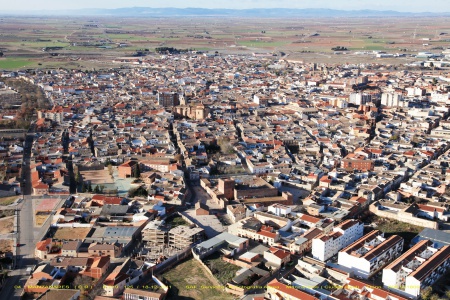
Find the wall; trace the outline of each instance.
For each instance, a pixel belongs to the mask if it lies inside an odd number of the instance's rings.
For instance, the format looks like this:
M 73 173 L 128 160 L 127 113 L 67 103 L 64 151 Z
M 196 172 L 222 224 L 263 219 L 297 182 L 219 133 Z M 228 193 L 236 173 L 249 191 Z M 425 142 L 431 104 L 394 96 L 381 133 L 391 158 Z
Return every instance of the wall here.
M 230 258 L 226 258 L 224 255 L 222 258 L 223 262 L 224 261 L 235 265 L 244 268 L 250 268 L 254 266 L 250 263 L 245 262 L 241 260 L 237 260 Z
M 433 229 L 439 229 L 438 223 L 434 221 L 428 220 L 423 219 L 415 217 L 412 213 L 408 213 L 403 211 L 399 211 L 398 213 L 394 213 L 384 210 L 378 210 L 376 206 L 376 204 L 379 202 L 375 202 L 369 206 L 369 210 L 376 215 L 382 217 L 396 220 L 414 225 Z
M 212 277 L 211 279 L 212 279 L 214 286 L 220 287 L 218 286 L 223 286 L 216 278 L 208 267 L 200 260 L 198 260 L 203 267 Z

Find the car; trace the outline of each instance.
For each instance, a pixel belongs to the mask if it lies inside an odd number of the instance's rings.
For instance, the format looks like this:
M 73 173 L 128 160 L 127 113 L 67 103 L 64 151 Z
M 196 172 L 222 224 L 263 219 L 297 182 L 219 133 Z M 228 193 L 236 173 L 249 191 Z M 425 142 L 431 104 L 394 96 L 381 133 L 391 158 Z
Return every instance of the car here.
M 18 243 L 17 242 L 16 247 L 20 247 L 21 245 L 22 244 Z

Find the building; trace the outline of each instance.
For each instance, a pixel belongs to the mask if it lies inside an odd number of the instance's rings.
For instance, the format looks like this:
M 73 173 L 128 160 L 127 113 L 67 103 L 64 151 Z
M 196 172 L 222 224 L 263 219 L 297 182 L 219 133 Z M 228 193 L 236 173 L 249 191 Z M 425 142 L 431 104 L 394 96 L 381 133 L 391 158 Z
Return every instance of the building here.
M 161 300 L 165 298 L 166 293 L 164 292 L 160 292 L 156 291 L 139 289 L 131 288 L 126 288 L 124 291 L 123 295 L 123 299 L 126 300 Z
M 412 247 L 413 246 L 422 240 L 429 240 L 433 242 L 434 247 L 439 248 L 440 248 L 446 245 L 450 245 L 450 233 L 443 231 L 434 229 L 426 228 L 425 227 L 418 235 L 412 239 L 410 246 Z
M 146 225 L 142 231 L 142 235 L 143 241 L 158 245 L 164 245 L 168 244 L 168 235 L 169 229 L 165 226 L 165 222 L 161 220 L 153 220 Z
M 234 198 L 234 192 L 235 180 L 231 179 L 219 179 L 218 182 L 218 190 L 222 193 L 225 198 L 229 200 L 233 200 Z
M 403 101 L 403 97 L 402 94 L 398 93 L 383 93 L 381 99 L 381 105 L 389 107 L 394 107 L 401 106 L 401 102 Z
M 364 228 L 363 224 L 356 220 L 346 220 L 335 227 L 331 233 L 327 234 L 323 234 L 313 239 L 312 244 L 312 254 L 314 258 L 323 261 L 325 261 L 337 254 L 341 249 L 349 245 L 358 239 L 362 237 Z
M 383 270 L 382 281 L 384 286 L 395 292 L 397 292 L 408 297 L 417 298 L 422 290 L 429 286 L 431 286 L 450 269 L 450 246 L 444 246 L 439 249 L 435 248 L 433 242 L 426 240 L 422 240 L 386 267 Z
M 278 216 L 286 216 L 291 213 L 291 208 L 288 206 L 281 204 L 273 204 L 268 207 L 268 212 L 272 213 Z
M 347 278 L 341 288 L 340 288 L 333 292 L 330 298 L 332 299 L 347 300 L 354 300 L 358 299 L 371 300 L 406 300 L 408 299 L 380 288 L 372 284 L 370 285 L 358 280 L 351 278 Z
M 281 300 L 285 299 L 294 300 L 319 300 L 319 299 L 303 291 L 287 285 L 278 281 L 277 279 L 273 279 L 272 281 L 267 284 L 266 298 L 271 299 Z
M 138 168 L 138 162 L 136 161 L 128 161 L 118 166 L 118 177 L 121 178 L 127 178 L 134 177 L 136 173 L 136 168 Z
M 374 230 L 340 251 L 338 255 L 338 264 L 352 270 L 355 275 L 366 279 L 370 277 L 396 258 L 402 253 L 404 240 L 400 236 L 394 235 L 387 239 L 383 237 L 383 233 L 378 230 Z
M 203 241 L 205 234 L 203 229 L 198 227 L 190 227 L 181 225 L 174 228 L 170 229 L 169 234 L 169 245 L 174 247 L 178 249 L 185 249 L 193 244 Z
M 230 219 L 233 222 L 231 223 L 236 223 L 236 222 L 241 220 L 246 217 L 246 209 L 245 205 L 241 204 L 236 204 L 234 205 L 227 205 L 227 214 Z
M 374 163 L 372 160 L 360 159 L 343 159 L 341 163 L 341 167 L 345 169 L 350 169 L 362 171 L 372 171 L 374 168 Z
M 177 92 L 169 91 L 159 91 L 157 95 L 158 104 L 164 107 L 173 107 L 179 105 L 180 105 L 180 103 L 179 96 Z
M 229 254 L 233 255 L 241 252 L 249 247 L 249 239 L 240 237 L 234 235 L 227 232 L 224 232 L 218 235 L 195 246 L 192 250 L 194 258 L 200 260 L 205 257 L 221 249 L 229 249 Z
M 45 118 L 45 119 L 49 119 L 55 122 L 60 123 L 64 120 L 64 116 L 63 107 L 54 106 L 51 110 L 46 110 L 38 111 L 38 119 Z
M 261 221 L 254 217 L 249 217 L 229 226 L 228 229 L 229 233 L 242 237 L 244 237 L 255 240 L 268 245 L 272 246 L 280 240 L 280 236 L 278 232 L 274 230 L 274 228 L 270 226 L 263 225 Z
M 278 248 L 272 247 L 270 247 L 269 250 L 265 251 L 263 255 L 264 255 L 264 259 L 267 260 L 267 264 L 271 267 L 276 268 L 278 268 L 285 265 L 290 261 L 290 252 Z

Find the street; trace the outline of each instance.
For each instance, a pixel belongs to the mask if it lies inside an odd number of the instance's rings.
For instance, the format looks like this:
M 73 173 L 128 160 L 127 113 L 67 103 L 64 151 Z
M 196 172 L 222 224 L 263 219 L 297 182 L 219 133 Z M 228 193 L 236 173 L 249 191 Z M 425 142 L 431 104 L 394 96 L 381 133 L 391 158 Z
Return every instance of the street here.
M 20 299 L 20 296 L 27 278 L 26 271 L 27 267 L 34 267 L 36 261 L 34 258 L 34 250 L 35 244 L 40 238 L 36 239 L 33 221 L 33 211 L 32 196 L 31 198 L 32 191 L 30 171 L 30 157 L 33 138 L 33 134 L 27 134 L 24 150 L 24 159 L 25 165 L 22 166 L 23 183 L 22 187 L 23 197 L 23 201 L 15 207 L 19 213 L 18 217 L 17 236 L 17 243 L 21 245 L 18 247 L 14 246 L 16 249 L 16 268 L 10 272 L 0 293 L 0 299 Z

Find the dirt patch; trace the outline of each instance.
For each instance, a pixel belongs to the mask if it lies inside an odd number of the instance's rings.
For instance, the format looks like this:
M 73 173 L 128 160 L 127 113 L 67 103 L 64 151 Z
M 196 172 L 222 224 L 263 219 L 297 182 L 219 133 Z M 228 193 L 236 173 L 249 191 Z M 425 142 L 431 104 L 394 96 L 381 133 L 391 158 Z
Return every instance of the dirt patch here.
M 0 219 L 0 234 L 6 234 L 11 233 L 14 229 L 14 216 L 9 216 L 11 217 L 7 217 Z
M 211 275 L 206 272 L 199 262 L 194 259 L 190 259 L 178 265 L 171 270 L 163 274 L 163 277 L 167 280 L 171 287 L 169 294 L 167 299 L 178 299 L 182 298 L 189 299 L 220 299 L 229 300 L 234 299 L 233 296 L 228 294 L 224 291 L 222 286 L 216 286 L 213 280 L 210 279 Z M 189 276 L 180 276 L 180 274 L 189 274 Z
M 50 214 L 49 212 L 37 212 L 35 216 L 35 227 L 41 227 L 46 221 Z
M 0 210 L 0 219 L 3 218 L 7 217 L 14 216 L 15 212 L 14 214 L 14 210 Z
M 84 181 L 90 181 L 92 185 L 108 184 L 112 184 L 115 182 L 114 181 L 109 173 L 108 169 L 103 169 L 105 170 L 84 171 L 80 171 Z
M 0 241 L 0 252 L 6 253 L 7 252 L 12 252 L 13 250 L 13 241 L 9 239 L 3 239 L 1 240 Z
M 71 240 L 76 239 L 83 240 L 87 235 L 90 232 L 91 228 L 89 227 L 63 228 L 59 227 L 61 228 L 58 228 L 53 237 L 56 240 Z

